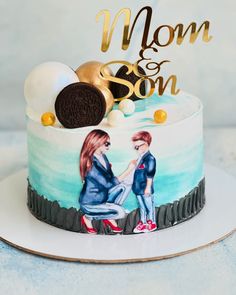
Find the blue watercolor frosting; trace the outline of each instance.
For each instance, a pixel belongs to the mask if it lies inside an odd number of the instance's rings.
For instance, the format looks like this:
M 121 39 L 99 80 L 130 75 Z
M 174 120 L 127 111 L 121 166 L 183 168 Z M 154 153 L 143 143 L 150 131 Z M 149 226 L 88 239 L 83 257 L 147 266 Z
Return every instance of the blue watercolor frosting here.
M 54 144 L 28 132 L 29 160 L 29 180 L 34 189 L 41 195 L 52 201 L 57 200 L 62 207 L 68 208 L 73 207 L 79 209 L 78 199 L 82 186 L 79 170 L 79 158 L 80 150 L 74 149 L 69 150 L 63 147 Z M 166 204 L 182 197 L 193 189 L 203 177 L 203 143 L 201 141 L 178 151 L 168 156 L 162 156 L 157 154 L 151 150 L 157 160 L 157 171 L 154 182 L 155 194 L 155 201 L 156 205 Z M 114 147 L 107 155 L 114 171 L 115 175 L 119 175 L 126 167 L 133 156 L 133 150 L 129 150 L 121 151 Z M 138 207 L 135 195 L 131 192 L 124 204 L 125 208 L 130 211 Z

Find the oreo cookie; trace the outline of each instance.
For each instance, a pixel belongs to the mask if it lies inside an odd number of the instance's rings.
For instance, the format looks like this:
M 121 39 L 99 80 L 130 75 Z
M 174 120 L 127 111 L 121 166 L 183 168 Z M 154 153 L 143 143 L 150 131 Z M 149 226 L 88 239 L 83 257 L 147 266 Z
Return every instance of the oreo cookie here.
M 69 85 L 62 90 L 59 94 L 56 99 L 55 106 L 56 115 L 61 124 L 66 128 L 70 128 L 70 129 L 89 126 L 93 126 L 97 125 L 101 122 L 104 117 L 106 110 L 106 106 L 105 97 L 99 89 L 92 85 L 87 83 L 78 82 Z
M 140 77 L 136 76 L 134 72 L 132 72 L 129 74 L 128 75 L 126 74 L 128 70 L 127 65 L 126 67 L 125 65 L 121 67 L 116 74 L 115 77 L 122 79 L 123 79 L 132 83 L 132 85 L 135 85 L 138 80 L 140 80 Z M 117 98 L 121 98 L 125 97 L 128 93 L 129 89 L 124 85 L 112 82 L 111 87 L 111 91 L 115 99 Z M 143 81 L 140 86 L 140 93 L 144 96 L 146 93 L 146 83 L 147 82 Z M 141 75 L 146 75 L 146 74 L 143 68 L 139 66 L 138 65 L 138 70 Z M 134 101 L 141 99 L 135 95 L 135 93 L 133 93 L 133 95 L 130 97 L 128 98 Z

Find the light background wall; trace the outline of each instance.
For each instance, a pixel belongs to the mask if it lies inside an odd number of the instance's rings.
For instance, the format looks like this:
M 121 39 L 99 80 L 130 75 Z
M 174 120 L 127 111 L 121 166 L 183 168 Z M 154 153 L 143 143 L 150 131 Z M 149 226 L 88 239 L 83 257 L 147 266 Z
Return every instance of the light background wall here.
M 206 20 L 211 20 L 211 27 L 210 31 L 214 39 L 208 44 L 202 42 L 200 37 L 193 46 L 186 41 L 179 47 L 174 42 L 171 46 L 161 49 L 160 56 L 171 59 L 172 63 L 165 67 L 162 72 L 167 75 L 173 73 L 177 74 L 179 87 L 200 97 L 205 107 L 205 126 L 212 126 L 227 125 L 231 126 L 236 125 L 236 97 L 235 68 L 236 64 L 235 45 L 236 2 L 232 0 L 144 0 L 114 0 L 110 1 L 104 0 L 22 0 L 0 0 L 0 116 L 0 130 L 9 129 L 23 129 L 25 125 L 23 87 L 25 77 L 34 66 L 42 62 L 53 60 L 62 62 L 74 68 L 88 60 L 98 59 L 108 61 L 116 58 L 121 59 L 125 58 L 134 61 L 140 46 L 142 28 L 139 24 L 135 37 L 129 50 L 121 53 L 120 46 L 120 31 L 116 31 L 111 49 L 106 55 L 102 55 L 99 51 L 101 35 L 97 34 L 99 25 L 95 22 L 94 17 L 101 8 L 111 8 L 114 12 L 123 7 L 131 7 L 134 16 L 140 8 L 146 5 L 152 5 L 154 9 L 154 16 L 152 22 L 152 29 L 162 24 L 170 24 L 174 26 L 178 23 L 182 23 L 187 26 L 190 22 L 195 21 L 199 24 Z

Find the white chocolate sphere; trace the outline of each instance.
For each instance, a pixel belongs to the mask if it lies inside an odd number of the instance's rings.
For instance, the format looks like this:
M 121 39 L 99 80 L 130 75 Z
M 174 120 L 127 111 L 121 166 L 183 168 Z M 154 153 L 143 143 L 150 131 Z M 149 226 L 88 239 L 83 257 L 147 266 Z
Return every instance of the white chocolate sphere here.
M 117 127 L 123 124 L 125 120 L 124 114 L 119 110 L 113 110 L 108 114 L 107 118 L 108 124 L 113 127 Z
M 126 99 L 122 100 L 119 104 L 119 110 L 121 111 L 126 115 L 130 115 L 134 113 L 135 111 L 135 103 L 130 99 Z
M 67 85 L 80 81 L 74 71 L 68 66 L 58 62 L 47 62 L 41 64 L 37 66 L 32 70 L 28 76 L 25 81 L 24 88 L 24 93 L 27 104 L 28 107 L 40 118 L 42 114 L 46 112 L 50 112 L 55 113 L 54 106 L 57 96 Z
M 26 111 L 26 115 L 34 121 L 39 122 L 40 122 L 41 117 L 40 117 L 38 113 L 37 113 L 28 106 L 26 106 L 26 110 L 24 111 Z

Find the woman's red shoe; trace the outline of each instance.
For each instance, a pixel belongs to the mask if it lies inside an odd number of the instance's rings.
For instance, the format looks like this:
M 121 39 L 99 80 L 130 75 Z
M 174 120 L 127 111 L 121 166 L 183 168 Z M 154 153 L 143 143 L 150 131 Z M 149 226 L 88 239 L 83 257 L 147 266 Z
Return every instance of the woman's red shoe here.
M 86 231 L 90 234 L 97 234 L 97 230 L 92 227 L 88 227 L 85 221 L 84 216 L 82 216 L 81 219 L 81 225 L 83 225 L 86 229 Z
M 109 220 L 105 219 L 104 218 L 103 222 L 105 226 L 109 226 L 112 230 L 114 233 L 120 233 L 124 230 L 123 229 L 117 226 L 114 226 Z

